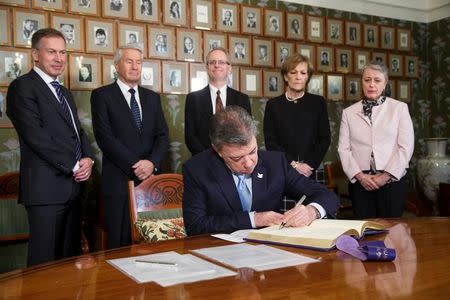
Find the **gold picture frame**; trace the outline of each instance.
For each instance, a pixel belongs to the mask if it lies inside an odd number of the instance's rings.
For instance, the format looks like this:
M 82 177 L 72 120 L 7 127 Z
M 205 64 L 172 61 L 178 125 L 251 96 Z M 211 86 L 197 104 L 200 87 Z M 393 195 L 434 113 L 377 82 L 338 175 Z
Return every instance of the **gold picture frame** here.
M 263 96 L 261 84 L 262 80 L 262 72 L 260 68 L 255 68 L 241 67 L 240 72 L 240 83 L 241 91 L 251 97 L 261 97 Z
M 69 53 L 69 75 L 70 81 L 69 85 L 71 90 L 92 90 L 100 86 L 101 78 L 101 66 L 100 57 L 97 55 L 90 55 L 83 53 Z

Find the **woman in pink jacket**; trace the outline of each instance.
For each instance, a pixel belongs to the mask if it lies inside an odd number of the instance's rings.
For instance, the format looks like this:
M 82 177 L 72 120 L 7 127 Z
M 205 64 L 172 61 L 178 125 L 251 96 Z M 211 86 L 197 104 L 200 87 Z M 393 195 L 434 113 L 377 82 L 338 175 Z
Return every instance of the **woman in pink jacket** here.
M 362 76 L 363 99 L 347 108 L 343 111 L 340 130 L 338 150 L 343 169 L 350 181 L 349 190 L 355 217 L 359 219 L 378 217 L 402 217 L 407 191 L 405 176 L 414 148 L 414 133 L 411 118 L 406 104 L 384 95 L 384 91 L 388 82 L 388 72 L 385 65 L 376 61 L 372 61 L 364 66 Z

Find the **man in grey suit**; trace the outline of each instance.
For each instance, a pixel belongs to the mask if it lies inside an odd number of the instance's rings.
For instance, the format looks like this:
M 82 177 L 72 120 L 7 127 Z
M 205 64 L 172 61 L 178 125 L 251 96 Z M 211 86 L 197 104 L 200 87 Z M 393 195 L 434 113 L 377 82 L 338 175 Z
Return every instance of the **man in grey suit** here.
M 28 248 L 28 266 L 34 265 L 59 259 L 81 253 L 80 237 L 81 233 L 81 198 L 85 180 L 90 178 L 93 162 L 88 141 L 77 116 L 77 110 L 71 93 L 59 83 L 58 76 L 64 73 L 67 59 L 65 38 L 62 33 L 54 29 L 47 28 L 36 31 L 32 37 L 32 57 L 35 65 L 31 71 L 15 80 L 10 84 L 7 95 L 7 113 L 13 124 L 19 137 L 21 157 L 19 202 L 26 206 L 30 231 L 30 238 Z
M 161 163 L 168 150 L 168 130 L 162 109 L 159 94 L 138 85 L 141 77 L 143 54 L 141 44 L 130 44 L 116 50 L 114 57 L 115 66 L 118 73 L 118 78 L 116 82 L 96 89 L 92 92 L 91 97 L 92 118 L 94 133 L 98 144 L 103 153 L 102 168 L 102 194 L 105 205 L 105 220 L 107 232 L 108 248 L 115 248 L 131 244 L 131 235 L 127 188 L 129 180 L 133 180 L 138 184 L 153 174 L 157 173 Z
M 186 98 L 185 113 L 185 141 L 188 148 L 192 155 L 194 155 L 207 149 L 211 146 L 209 135 L 209 123 L 212 115 L 229 105 L 235 105 L 243 107 L 251 115 L 251 108 L 248 96 L 227 86 L 227 80 L 231 70 L 228 51 L 221 46 L 210 51 L 206 58 L 206 66 L 210 84 L 201 90 L 194 92 L 188 94 Z

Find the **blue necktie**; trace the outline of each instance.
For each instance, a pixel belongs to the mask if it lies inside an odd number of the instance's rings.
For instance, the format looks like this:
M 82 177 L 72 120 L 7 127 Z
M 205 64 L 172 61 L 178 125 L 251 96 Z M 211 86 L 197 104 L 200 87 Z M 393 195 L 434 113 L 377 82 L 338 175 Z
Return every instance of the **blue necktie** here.
M 58 101 L 61 107 L 68 122 L 71 124 L 75 132 L 75 126 L 72 120 L 72 116 L 68 105 L 65 97 L 62 91 L 60 83 L 57 81 L 53 81 L 49 83 L 54 87 L 58 97 Z M 75 157 L 78 162 L 82 157 L 81 144 L 77 133 L 77 137 L 75 145 Z
M 135 123 L 140 132 L 142 131 L 142 124 L 141 120 L 140 111 L 138 104 L 135 97 L 135 92 L 137 92 L 133 89 L 129 89 L 130 95 L 131 93 L 130 106 L 131 112 Z
M 238 182 L 237 187 L 238 193 L 241 203 L 244 212 L 245 211 L 250 211 L 252 202 L 252 197 L 249 189 L 245 182 L 245 175 L 237 175 L 238 179 Z

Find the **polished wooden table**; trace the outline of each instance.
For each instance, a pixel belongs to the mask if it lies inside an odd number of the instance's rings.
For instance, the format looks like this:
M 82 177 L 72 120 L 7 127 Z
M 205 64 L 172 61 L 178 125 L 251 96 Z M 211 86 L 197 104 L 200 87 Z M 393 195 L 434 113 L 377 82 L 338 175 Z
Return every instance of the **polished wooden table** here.
M 91 258 L 81 257 L 72 258 L 45 265 L 0 275 L 0 299 L 34 298 L 45 299 L 65 298 L 74 299 L 92 299 L 96 298 L 129 299 L 161 298 L 166 299 L 311 299 L 384 299 L 388 298 L 423 299 L 449 299 L 450 291 L 450 218 L 412 218 L 389 220 L 393 226 L 388 234 L 370 238 L 384 239 L 386 246 L 395 248 L 398 256 L 394 262 L 362 262 L 338 251 L 322 252 L 285 247 L 280 248 L 307 256 L 321 259 L 322 262 L 261 272 L 257 272 L 249 269 L 240 269 L 237 276 L 180 285 L 164 288 L 154 283 L 138 284 L 110 265 L 104 260 L 173 250 L 182 254 L 198 248 L 226 245 L 230 243 L 207 236 L 202 236 L 151 244 L 145 244 L 92 254 Z

